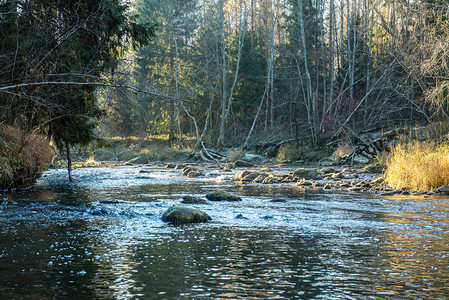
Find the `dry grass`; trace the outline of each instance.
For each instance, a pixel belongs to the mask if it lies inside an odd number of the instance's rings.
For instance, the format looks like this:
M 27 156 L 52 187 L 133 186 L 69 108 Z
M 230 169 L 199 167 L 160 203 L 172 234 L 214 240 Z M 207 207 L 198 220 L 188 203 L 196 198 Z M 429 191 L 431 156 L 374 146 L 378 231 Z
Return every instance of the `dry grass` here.
M 386 180 L 392 186 L 398 188 L 406 188 L 418 191 L 426 191 L 435 189 L 443 185 L 449 184 L 449 145 L 438 145 L 428 142 L 410 141 L 412 142 L 404 142 L 396 145 L 386 159 Z
M 234 162 L 243 158 L 245 153 L 243 150 L 244 149 L 236 148 L 238 149 L 233 149 L 229 151 L 228 158 L 229 161 L 233 163 Z
M 339 143 L 336 149 L 333 154 L 333 156 L 337 162 L 340 161 L 341 157 L 346 156 L 344 155 L 349 155 L 351 154 L 353 150 L 351 144 L 348 142 L 342 142 L 340 143 Z
M 24 186 L 33 183 L 40 175 L 42 171 L 52 160 L 55 153 L 48 140 L 43 136 L 35 134 L 29 134 L 19 129 L 9 126 L 0 126 L 0 189 L 6 189 Z

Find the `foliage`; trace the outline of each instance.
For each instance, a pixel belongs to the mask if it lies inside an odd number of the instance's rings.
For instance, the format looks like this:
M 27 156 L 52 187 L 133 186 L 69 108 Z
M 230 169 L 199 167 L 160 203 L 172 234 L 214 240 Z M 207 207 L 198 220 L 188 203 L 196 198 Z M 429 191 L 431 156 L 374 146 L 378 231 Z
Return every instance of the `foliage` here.
M 27 133 L 17 128 L 2 125 L 0 128 L 0 189 L 5 189 L 18 188 L 32 184 L 40 175 L 43 170 L 50 164 L 55 153 L 54 149 L 50 145 L 48 139 L 40 135 Z
M 426 191 L 435 189 L 443 185 L 449 184 L 449 144 L 437 144 L 429 142 L 410 141 L 398 144 L 392 149 L 386 160 L 386 180 L 392 186 L 398 188 L 406 188 L 419 191 Z
M 45 1 L 10 1 L 0 2 L 0 40 L 5 41 L 0 44 L 1 61 L 3 67 L 0 71 L 0 105 L 2 109 L 0 120 L 11 124 L 15 124 L 30 130 L 35 128 L 52 137 L 59 148 L 68 143 L 85 145 L 94 139 L 94 130 L 96 126 L 96 120 L 102 113 L 96 106 L 96 86 L 103 83 L 108 71 L 114 71 L 118 61 L 129 49 L 147 44 L 149 38 L 154 32 L 154 27 L 137 23 L 137 16 L 130 14 L 128 3 L 119 0 Z

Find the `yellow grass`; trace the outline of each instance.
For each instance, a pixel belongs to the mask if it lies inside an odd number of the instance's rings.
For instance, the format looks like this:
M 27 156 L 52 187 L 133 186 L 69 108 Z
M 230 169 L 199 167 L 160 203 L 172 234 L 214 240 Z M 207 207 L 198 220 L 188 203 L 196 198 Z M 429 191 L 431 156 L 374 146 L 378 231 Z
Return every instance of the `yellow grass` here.
M 449 184 L 449 145 L 435 145 L 434 143 L 413 141 L 406 143 L 402 143 L 395 146 L 387 157 L 386 180 L 390 185 L 396 188 L 405 188 L 418 191 L 427 191 L 436 189 L 443 185 Z

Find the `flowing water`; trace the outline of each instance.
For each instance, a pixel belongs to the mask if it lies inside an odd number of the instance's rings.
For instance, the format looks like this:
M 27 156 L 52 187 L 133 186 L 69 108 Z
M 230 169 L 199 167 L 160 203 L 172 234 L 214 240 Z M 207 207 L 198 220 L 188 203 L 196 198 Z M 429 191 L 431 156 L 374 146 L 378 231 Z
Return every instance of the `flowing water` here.
M 291 185 L 236 185 L 221 176 L 201 179 L 185 179 L 180 171 L 148 166 L 82 169 L 74 170 L 75 183 L 68 184 L 65 170 L 49 170 L 33 189 L 4 195 L 0 209 L 0 299 L 7 299 L 243 299 L 377 299 L 381 298 L 422 299 L 449 298 L 449 200 L 445 198 L 393 197 L 352 193 L 306 193 Z M 176 226 L 166 224 L 159 219 L 165 210 L 180 202 L 183 195 L 203 196 L 216 188 L 231 191 L 241 196 L 243 202 L 213 202 L 201 205 L 189 205 L 207 212 L 214 219 L 208 223 Z M 246 218 L 236 218 L 240 213 Z

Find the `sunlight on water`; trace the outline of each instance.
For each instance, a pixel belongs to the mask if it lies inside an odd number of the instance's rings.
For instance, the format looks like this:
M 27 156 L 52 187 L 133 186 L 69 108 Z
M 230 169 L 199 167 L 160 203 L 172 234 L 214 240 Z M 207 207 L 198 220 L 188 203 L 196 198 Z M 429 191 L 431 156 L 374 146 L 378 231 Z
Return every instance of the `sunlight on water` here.
M 0 209 L 0 294 L 7 298 L 145 299 L 240 298 L 294 299 L 407 298 L 449 298 L 449 203 L 448 199 L 425 199 L 414 197 L 383 197 L 357 194 L 335 194 L 305 193 L 290 185 L 238 185 L 210 177 L 191 180 L 183 177 L 181 171 L 146 167 L 129 167 L 86 169 L 74 170 L 75 183 L 67 183 L 65 170 L 52 170 L 46 173 L 35 188 L 4 196 Z M 168 207 L 180 204 L 184 195 L 203 197 L 208 191 L 222 189 L 235 192 L 244 199 L 240 202 L 215 202 L 192 206 L 208 213 L 214 219 L 206 224 L 171 226 L 161 221 L 160 217 Z

